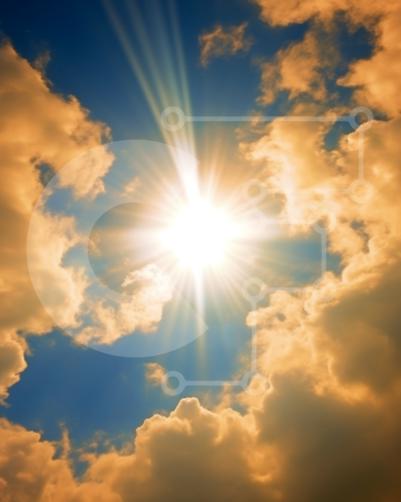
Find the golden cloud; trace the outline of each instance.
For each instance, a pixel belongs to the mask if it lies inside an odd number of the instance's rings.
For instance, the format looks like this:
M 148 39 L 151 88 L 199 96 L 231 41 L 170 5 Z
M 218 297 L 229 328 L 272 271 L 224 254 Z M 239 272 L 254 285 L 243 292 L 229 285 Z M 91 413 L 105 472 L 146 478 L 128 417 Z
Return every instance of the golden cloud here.
M 0 373 L 0 395 L 3 399 L 7 394 L 7 387 L 18 380 L 18 374 L 26 367 L 23 356 L 24 344 L 16 332 L 29 331 L 37 334 L 51 329 L 52 322 L 44 311 L 32 287 L 26 261 L 26 243 L 30 216 L 42 189 L 39 170 L 40 166 L 45 164 L 57 170 L 89 148 L 98 145 L 109 131 L 101 124 L 90 121 L 88 114 L 73 97 L 66 99 L 53 92 L 44 76 L 27 61 L 19 56 L 9 43 L 3 43 L 0 48 L 0 69 L 2 76 L 0 87 L 0 167 L 3 182 L 0 187 L 0 300 L 2 307 L 2 317 L 0 323 L 0 358 L 7 360 Z M 63 310 L 65 323 L 71 322 L 77 313 L 85 281 L 76 271 L 64 269 L 61 262 L 63 256 L 75 238 L 71 222 L 43 214 L 35 240 L 34 252 L 35 260 L 34 266 L 42 270 L 42 274 L 52 278 L 52 284 L 57 288 L 68 285 L 57 291 L 52 290 L 54 308 Z M 73 168 L 65 183 L 73 187 L 78 195 L 93 194 L 101 189 L 101 178 L 107 170 L 112 160 L 107 151 L 91 163 L 88 176 L 77 177 Z
M 153 362 L 146 364 L 146 369 L 145 373 L 146 379 L 151 385 L 158 386 L 162 385 L 165 380 L 166 375 L 166 371 L 164 367 L 157 363 Z
M 235 55 L 235 54 L 248 51 L 252 44 L 252 40 L 245 35 L 247 23 L 239 24 L 241 25 L 229 27 L 225 29 L 222 25 L 217 25 L 212 31 L 203 33 L 199 38 L 199 41 L 201 49 L 201 55 L 200 57 L 202 66 L 207 66 L 212 58 Z
M 335 60 L 333 47 L 326 43 L 323 44 L 321 39 L 313 32 L 307 32 L 303 40 L 300 42 L 292 44 L 287 48 L 279 51 L 272 62 L 263 62 L 261 65 L 261 95 L 259 99 L 260 103 L 265 104 L 271 104 L 275 99 L 279 91 L 289 91 L 289 99 L 293 99 L 303 94 L 310 94 L 315 100 L 320 101 L 326 97 L 326 91 L 322 69 L 329 64 L 333 65 Z
M 99 301 L 89 307 L 94 323 L 82 329 L 76 337 L 77 341 L 85 344 L 94 342 L 105 344 L 110 344 L 122 337 L 131 333 L 137 329 L 145 333 L 150 333 L 154 331 L 161 320 L 165 304 L 171 300 L 173 293 L 173 284 L 169 275 L 164 272 L 156 264 L 150 264 L 129 273 L 122 284 L 128 294 L 120 297 L 119 303 L 115 306 L 111 306 Z
M 72 473 L 71 468 L 67 459 L 56 455 L 56 445 L 47 441 L 42 440 L 38 433 L 26 430 L 22 427 L 12 424 L 6 420 L 0 419 L 0 499 L 5 502 L 30 502 L 34 501 L 43 502 L 53 500 L 64 502 L 85 502 L 96 499 L 102 502 L 121 502 L 120 497 L 110 491 L 106 485 L 94 483 L 77 483 Z

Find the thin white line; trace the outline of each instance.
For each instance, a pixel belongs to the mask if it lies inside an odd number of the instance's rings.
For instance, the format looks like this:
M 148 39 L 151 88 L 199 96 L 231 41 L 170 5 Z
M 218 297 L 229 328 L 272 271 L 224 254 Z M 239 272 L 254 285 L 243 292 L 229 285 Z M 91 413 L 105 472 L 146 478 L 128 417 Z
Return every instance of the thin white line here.
M 275 120 L 286 122 L 347 122 L 349 123 L 352 118 L 349 116 L 297 116 L 283 116 L 277 115 L 257 116 L 259 115 L 251 116 L 211 116 L 205 115 L 203 116 L 185 116 L 185 120 L 188 122 L 257 122 L 269 122 Z
M 237 380 L 185 380 L 185 385 L 186 387 L 191 386 L 220 386 L 224 385 L 237 386 L 242 386 L 242 382 Z

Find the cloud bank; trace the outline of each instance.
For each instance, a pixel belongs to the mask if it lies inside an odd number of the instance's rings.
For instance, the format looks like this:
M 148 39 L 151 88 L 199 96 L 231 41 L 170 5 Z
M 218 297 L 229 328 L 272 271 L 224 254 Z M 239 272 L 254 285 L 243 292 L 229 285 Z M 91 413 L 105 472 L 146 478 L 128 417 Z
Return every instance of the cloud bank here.
M 25 367 L 24 355 L 26 345 L 19 332 L 44 333 L 52 327 L 52 322 L 42 307 L 32 287 L 26 263 L 26 242 L 30 216 L 42 189 L 40 178 L 40 167 L 46 165 L 56 170 L 89 148 L 100 144 L 109 133 L 105 126 L 91 121 L 86 111 L 74 97 L 64 98 L 53 91 L 44 76 L 16 53 L 10 43 L 4 41 L 0 48 L 0 69 L 2 77 L 0 85 L 0 166 L 3 182 L 0 187 L 0 300 L 2 307 L 0 326 L 0 358 L 5 363 L 1 365 L 0 378 L 0 399 L 5 399 L 10 385 L 18 381 L 18 375 Z M 53 295 L 53 308 L 62 310 L 65 323 L 73 322 L 78 310 L 84 286 L 84 280 L 76 271 L 62 267 L 62 257 L 76 239 L 73 222 L 44 213 L 40 217 L 39 233 L 35 236 L 34 252 L 37 266 L 42 268 L 44 281 L 50 279 L 49 284 L 61 286 L 59 291 L 49 291 L 49 295 Z M 86 177 L 78 176 L 72 169 L 69 179 L 64 180 L 67 185 L 72 186 L 78 195 L 89 195 L 101 190 L 101 179 L 112 162 L 105 150 L 104 155 L 80 172 L 92 173 Z

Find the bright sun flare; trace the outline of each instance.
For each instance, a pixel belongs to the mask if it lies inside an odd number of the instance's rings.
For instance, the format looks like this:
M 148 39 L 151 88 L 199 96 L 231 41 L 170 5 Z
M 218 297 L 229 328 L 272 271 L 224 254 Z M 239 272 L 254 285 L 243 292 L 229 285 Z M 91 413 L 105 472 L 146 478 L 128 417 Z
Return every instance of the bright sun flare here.
M 163 234 L 164 245 L 176 258 L 180 266 L 196 271 L 209 267 L 222 266 L 227 259 L 235 232 L 234 220 L 222 209 L 214 206 L 205 199 L 201 199 L 183 206 L 173 218 L 173 222 Z

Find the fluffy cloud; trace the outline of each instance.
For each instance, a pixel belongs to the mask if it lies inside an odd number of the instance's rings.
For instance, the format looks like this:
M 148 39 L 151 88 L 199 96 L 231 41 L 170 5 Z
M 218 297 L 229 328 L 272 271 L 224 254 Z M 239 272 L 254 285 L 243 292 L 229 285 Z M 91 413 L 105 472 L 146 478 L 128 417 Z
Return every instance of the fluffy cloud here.
M 234 55 L 240 52 L 246 52 L 251 47 L 252 43 L 251 39 L 245 35 L 247 23 L 243 23 L 237 26 L 233 26 L 226 29 L 222 25 L 217 25 L 212 31 L 204 33 L 199 37 L 199 41 L 201 48 L 201 54 L 200 58 L 202 66 L 207 66 L 211 59 L 228 55 Z
M 284 25 L 313 18 L 326 21 L 343 8 L 351 22 L 361 22 L 373 30 L 376 46 L 370 59 L 354 62 L 341 84 L 359 86 L 353 96 L 355 101 L 372 106 L 386 113 L 391 120 L 372 121 L 343 137 L 337 149 L 326 151 L 324 139 L 329 129 L 321 124 L 294 124 L 277 121 L 267 127 L 257 141 L 243 146 L 245 155 L 262 165 L 265 181 L 274 193 L 283 196 L 282 214 L 288 221 L 325 222 L 330 249 L 340 254 L 343 268 L 339 274 L 326 273 L 316 284 L 305 287 L 297 294 L 278 292 L 270 296 L 267 306 L 249 314 L 247 323 L 256 328 L 256 342 L 259 348 L 259 370 L 270 380 L 271 388 L 260 410 L 256 412 L 262 440 L 277 450 L 278 461 L 277 482 L 282 488 L 282 500 L 370 500 L 374 501 L 399 500 L 401 489 L 397 473 L 401 458 L 393 445 L 400 439 L 400 317 L 401 229 L 399 222 L 401 182 L 399 164 L 401 149 L 397 138 L 400 133 L 398 68 L 389 62 L 399 50 L 397 32 L 394 28 L 399 15 L 394 1 L 384 5 L 368 2 L 304 2 L 294 9 L 295 4 L 270 2 L 259 1 L 264 19 L 270 23 Z M 358 154 L 361 138 L 364 144 L 364 178 L 358 181 Z M 241 401 L 249 406 L 258 406 L 261 400 L 243 396 Z M 370 14 L 378 16 L 378 26 L 371 25 Z M 357 185 L 365 194 L 361 198 L 355 191 Z M 295 113 L 303 109 L 299 102 L 294 108 Z
M 313 379 L 300 372 L 288 373 L 273 379 L 274 391 L 270 391 L 246 416 L 229 409 L 221 409 L 217 412 L 207 410 L 194 398 L 183 399 L 168 416 L 154 415 L 137 429 L 134 443 L 123 451 L 112 451 L 98 455 L 85 455 L 89 466 L 80 481 L 74 479 L 66 457 L 56 458 L 54 445 L 40 439 L 39 435 L 3 421 L 0 431 L 0 484 L 4 500 L 33 500 L 90 501 L 95 497 L 106 502 L 153 501 L 162 499 L 180 501 L 231 500 L 259 502 L 332 500 L 379 501 L 397 500 L 401 492 L 398 473 L 400 457 L 396 442 L 400 435 L 397 420 L 389 407 L 379 406 L 375 402 L 346 399 L 333 392 L 318 393 Z
M 7 387 L 18 380 L 18 375 L 25 367 L 23 356 L 24 343 L 18 339 L 17 332 L 28 331 L 39 333 L 51 329 L 52 322 L 44 311 L 32 287 L 27 267 L 26 256 L 27 233 L 31 214 L 42 188 L 39 173 L 40 166 L 45 164 L 57 170 L 89 148 L 97 146 L 108 132 L 103 125 L 90 121 L 87 113 L 73 97 L 65 99 L 53 92 L 44 76 L 27 61 L 20 57 L 9 43 L 3 43 L 0 48 L 0 69 L 2 76 L 0 87 L 0 168 L 3 182 L 0 187 L 0 300 L 2 307 L 0 326 L 0 359 L 5 360 L 0 373 L 0 394 L 4 399 Z M 43 215 L 38 233 L 35 237 L 33 254 L 37 260 L 32 266 L 41 269 L 42 274 L 52 278 L 59 287 L 63 283 L 68 285 L 65 291 L 59 290 L 53 299 L 54 308 L 65 309 L 64 319 L 66 323 L 72 321 L 77 312 L 84 281 L 75 271 L 63 269 L 62 258 L 74 239 L 71 224 L 61 218 L 55 219 L 50 215 Z M 81 164 L 83 174 L 91 172 L 81 177 L 75 175 L 78 166 L 64 182 L 75 190 L 77 195 L 92 195 L 101 189 L 101 179 L 111 163 L 111 156 L 105 151 L 89 165 Z M 67 238 L 64 233 L 67 227 L 71 227 Z
M 305 288 L 296 296 L 281 291 L 271 296 L 269 306 L 251 314 L 247 321 L 259 329 L 257 337 L 262 349 L 262 368 L 269 368 L 269 373 L 307 364 L 311 366 L 313 357 L 318 364 L 318 372 L 324 365 L 344 384 L 364 386 L 371 392 L 390 390 L 399 384 L 399 327 L 401 320 L 399 313 L 399 293 L 401 229 L 398 216 L 401 208 L 397 194 L 401 188 L 398 160 L 401 150 L 397 140 L 400 129 L 400 118 L 389 121 L 373 121 L 364 127 L 365 171 L 366 181 L 358 181 L 369 190 L 363 202 L 353 197 L 352 188 L 355 182 L 358 142 L 354 141 L 360 132 L 356 131 L 343 140 L 336 151 L 328 153 L 323 149 L 324 127 L 317 125 L 301 127 L 279 122 L 269 127 L 262 138 L 248 146 L 256 159 L 267 162 L 269 167 L 264 171 L 272 190 L 284 194 L 283 214 L 290 221 L 300 221 L 311 225 L 325 220 L 330 249 L 341 255 L 343 268 L 340 275 L 326 274 L 319 283 Z
M 282 26 L 313 20 L 326 24 L 333 19 L 336 14 L 341 13 L 346 17 L 351 24 L 362 24 L 371 31 L 375 39 L 375 49 L 371 58 L 364 60 L 358 60 L 351 65 L 350 72 L 339 80 L 339 84 L 357 88 L 355 99 L 359 102 L 373 107 L 385 113 L 391 117 L 397 116 L 401 110 L 401 104 L 399 90 L 400 72 L 399 65 L 394 64 L 401 56 L 401 38 L 398 26 L 401 13 L 401 8 L 398 0 L 393 0 L 383 3 L 372 0 L 361 2 L 354 0 L 329 0 L 322 2 L 311 0 L 300 2 L 293 0 L 286 2 L 276 2 L 272 0 L 255 0 L 261 10 L 261 18 L 270 24 Z M 307 69 L 303 68 L 299 77 L 300 81 L 304 83 L 308 78 L 313 79 L 315 68 L 312 60 Z M 280 81 L 279 77 L 275 76 L 273 68 L 268 65 L 263 68 L 264 80 Z M 298 67 L 292 60 L 291 55 L 287 54 L 287 58 L 293 69 Z M 306 63 L 311 55 L 304 57 Z M 270 98 L 268 93 L 264 99 Z
M 401 457 L 395 446 L 400 437 L 400 428 L 392 411 L 399 412 L 399 401 L 380 405 L 367 400 L 359 401 L 342 398 L 332 392 L 318 392 L 315 387 L 316 382 L 306 376 L 304 370 L 277 377 L 274 381 L 274 391 L 266 397 L 260 410 L 256 412 L 259 441 L 270 446 L 274 450 L 277 460 L 276 482 L 280 489 L 280 500 L 291 502 L 304 502 L 325 500 L 334 502 L 339 500 L 380 502 L 399 500 L 401 489 L 398 473 Z
M 278 52 L 273 62 L 265 62 L 261 64 L 261 95 L 259 99 L 262 104 L 269 104 L 273 102 L 279 91 L 288 91 L 290 100 L 302 94 L 310 94 L 317 100 L 321 100 L 325 98 L 326 94 L 326 89 L 324 83 L 324 78 L 321 71 L 324 66 L 323 61 L 333 63 L 333 49 L 327 44 L 322 44 L 322 40 L 318 40 L 316 33 L 308 32 L 305 37 L 301 42 L 295 43 L 289 47 Z
M 153 332 L 162 318 L 163 310 L 166 303 L 171 300 L 173 293 L 173 284 L 170 276 L 164 272 L 156 264 L 148 264 L 146 266 L 129 273 L 123 283 L 124 295 L 121 295 L 116 305 L 108 305 L 101 301 L 95 303 L 90 309 L 93 322 L 90 326 L 84 328 L 75 339 L 82 343 L 89 343 L 93 342 L 105 344 L 110 344 L 120 338 L 137 330 L 147 333 Z
M 2 419 L 0 423 L 0 498 L 5 502 L 30 502 L 34 501 L 43 502 L 53 500 L 64 502 L 83 502 L 96 499 L 102 502 L 121 502 L 120 497 L 110 492 L 107 486 L 96 483 L 86 483 L 78 484 L 73 475 L 67 459 L 56 455 L 56 445 L 42 440 L 39 434 L 25 429 Z
M 323 3 L 316 0 L 308 0 L 301 2 L 297 0 L 291 0 L 287 2 L 276 2 L 273 0 L 253 0 L 260 7 L 262 19 L 272 25 L 276 25 L 280 26 L 295 23 L 301 23 L 306 21 L 312 17 L 317 16 L 324 19 L 331 17 L 335 8 L 344 8 L 347 0 L 329 0 Z
M 244 500 L 261 501 L 266 499 L 269 489 L 262 476 L 258 478 L 259 451 L 255 453 L 255 435 L 252 425 L 237 413 L 231 410 L 226 410 L 216 413 L 207 410 L 200 405 L 196 398 L 183 399 L 174 411 L 168 416 L 155 415 L 146 421 L 137 431 L 134 454 L 124 455 L 116 453 L 105 454 L 93 462 L 86 476 L 86 480 L 95 481 L 102 480 L 120 494 L 122 500 L 132 500 L 151 501 L 163 499 L 179 501 L 194 500 Z
M 33 500 L 41 502 L 51 500 L 88 502 L 95 499 L 107 502 L 170 500 L 178 501 L 227 499 L 235 501 L 249 500 L 254 501 L 275 500 L 274 491 L 270 486 L 269 477 L 260 471 L 262 457 L 269 454 L 256 449 L 256 431 L 251 420 L 245 419 L 238 413 L 228 409 L 217 413 L 209 411 L 202 407 L 197 399 L 189 398 L 181 401 L 175 410 L 168 416 L 155 415 L 137 429 L 134 450 L 130 452 L 114 451 L 97 456 L 87 455 L 86 459 L 90 465 L 81 482 L 74 479 L 66 457 L 57 458 L 55 445 L 41 439 L 39 435 L 3 420 L 0 424 L 0 491 L 3 500 L 24 502 Z
M 12 332 L 3 331 L 1 335 L 0 344 L 0 403 L 2 403 L 7 396 L 9 387 L 18 381 L 19 377 L 18 376 L 26 367 L 26 363 L 24 357 L 25 347 L 25 343 Z
M 393 63 L 401 58 L 401 36 L 399 28 L 399 20 L 401 16 L 401 6 L 390 2 L 386 7 L 375 30 L 377 39 L 375 51 L 370 59 L 356 61 L 351 66 L 350 72 L 339 82 L 343 85 L 360 88 L 356 94 L 357 100 L 381 111 L 391 117 L 399 115 L 401 111 L 401 99 L 399 91 L 399 84 L 401 77 L 401 71 L 399 65 Z
M 300 2 L 297 0 L 290 0 L 286 2 L 276 2 L 273 0 L 252 0 L 260 7 L 262 19 L 271 25 L 284 26 L 295 23 L 302 23 L 311 19 L 316 19 L 326 22 L 331 20 L 336 13 L 341 12 L 347 15 L 350 20 L 354 21 L 363 19 L 366 22 L 381 13 L 389 7 L 396 4 L 398 0 L 391 0 L 384 6 L 374 0 L 368 0 L 364 2 L 359 2 L 356 0 L 328 0 L 324 2 L 317 0 L 307 0 Z
M 83 270 L 75 267 L 67 267 L 63 265 L 63 256 L 80 240 L 75 228 L 75 223 L 72 218 L 56 216 L 42 211 L 35 211 L 31 219 L 31 225 L 27 247 L 27 258 L 30 276 L 46 309 L 47 314 L 53 319 L 57 319 L 57 325 L 62 328 L 75 325 L 84 297 L 84 293 L 87 283 Z M 41 329 L 35 326 L 35 332 Z

